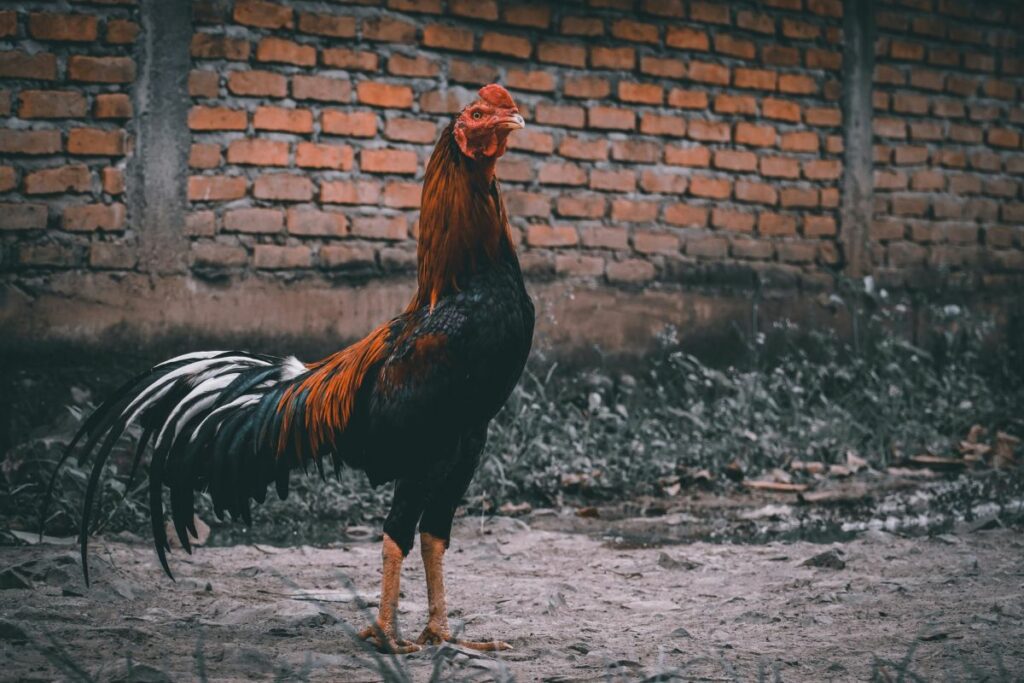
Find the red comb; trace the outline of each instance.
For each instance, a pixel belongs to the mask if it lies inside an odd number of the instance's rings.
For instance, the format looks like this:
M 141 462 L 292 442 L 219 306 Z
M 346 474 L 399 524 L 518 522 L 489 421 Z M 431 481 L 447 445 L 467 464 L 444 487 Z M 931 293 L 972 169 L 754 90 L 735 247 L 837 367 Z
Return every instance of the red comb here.
M 508 107 L 514 107 L 516 106 L 509 92 L 503 86 L 496 84 L 489 84 L 480 89 L 478 95 L 485 101 L 495 106 Z

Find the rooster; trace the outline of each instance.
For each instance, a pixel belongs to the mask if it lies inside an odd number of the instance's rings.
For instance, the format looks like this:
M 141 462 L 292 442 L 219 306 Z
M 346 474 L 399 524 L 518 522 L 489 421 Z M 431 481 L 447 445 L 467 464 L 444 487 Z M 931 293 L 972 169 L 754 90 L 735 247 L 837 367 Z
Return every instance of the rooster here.
M 287 497 L 290 470 L 312 464 L 323 474 L 323 460 L 329 454 L 336 470 L 343 464 L 365 471 L 372 486 L 395 482 L 393 502 L 383 526 L 383 575 L 377 619 L 358 635 L 384 652 L 405 653 L 450 640 L 480 650 L 508 649 L 506 643 L 454 641 L 448 624 L 442 560 L 449 545 L 454 514 L 480 461 L 489 423 L 508 398 L 523 369 L 532 343 L 534 309 L 523 280 L 494 168 L 512 132 L 525 124 L 510 94 L 497 83 L 482 87 L 476 100 L 460 111 L 442 132 L 425 170 L 421 203 L 417 289 L 406 310 L 352 345 L 315 363 L 245 352 L 210 351 L 186 354 L 161 363 L 122 386 L 88 418 L 65 452 L 63 461 L 78 449 L 81 461 L 95 458 L 81 516 L 80 542 L 85 579 L 88 584 L 87 550 L 90 516 L 104 462 L 128 426 L 137 422 L 141 429 L 130 478 L 150 444 L 149 501 L 154 544 L 161 566 L 173 580 L 165 552 L 170 548 L 164 521 L 163 488 L 168 488 L 174 530 L 184 550 L 191 552 L 195 491 L 209 491 L 216 514 L 250 521 L 250 501 L 263 502 L 272 482 L 281 498 Z M 401 638 L 396 620 L 402 562 L 413 547 L 418 526 L 428 591 L 429 621 L 416 642 Z

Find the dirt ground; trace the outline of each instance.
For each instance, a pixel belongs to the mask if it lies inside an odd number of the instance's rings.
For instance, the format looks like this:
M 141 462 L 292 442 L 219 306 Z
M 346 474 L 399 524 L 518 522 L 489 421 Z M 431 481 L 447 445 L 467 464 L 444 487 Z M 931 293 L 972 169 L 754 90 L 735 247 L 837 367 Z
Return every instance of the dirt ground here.
M 787 530 L 806 528 L 807 519 L 790 495 L 760 494 L 728 499 L 705 493 L 668 509 L 629 505 L 578 515 L 576 510 L 542 510 L 520 517 L 462 518 L 457 525 L 447 567 L 452 622 L 472 638 L 498 637 L 512 643 L 514 650 L 495 656 L 445 646 L 402 657 L 377 657 L 352 640 L 350 633 L 370 620 L 378 591 L 380 547 L 370 538 L 333 543 L 332 547 L 247 545 L 200 548 L 193 556 L 171 553 L 177 583 L 162 576 L 150 545 L 127 535 L 95 540 L 90 557 L 94 584 L 84 588 L 75 545 L 56 543 L 0 548 L 0 677 L 4 680 L 129 680 L 262 680 L 370 681 L 407 676 L 411 679 L 554 681 L 627 680 L 796 681 L 894 680 L 1022 680 L 1024 669 L 1024 534 L 992 517 L 953 524 L 929 534 L 910 533 L 918 491 L 901 490 L 898 516 L 883 499 L 873 514 L 834 526 L 836 540 L 824 544 L 802 540 L 735 543 L 727 532 L 741 527 L 785 539 Z M 400 623 L 406 635 L 414 638 L 426 622 L 426 591 L 417 550 L 404 568 Z M 687 531 L 705 527 L 721 531 L 720 541 L 694 541 Z M 834 550 L 824 567 L 804 566 L 805 560 Z

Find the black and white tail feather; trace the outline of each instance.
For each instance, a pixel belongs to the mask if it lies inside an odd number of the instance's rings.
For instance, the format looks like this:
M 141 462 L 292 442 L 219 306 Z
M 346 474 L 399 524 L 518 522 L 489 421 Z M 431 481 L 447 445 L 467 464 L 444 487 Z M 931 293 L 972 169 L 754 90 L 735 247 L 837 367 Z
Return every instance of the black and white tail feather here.
M 163 486 L 170 489 L 171 515 L 178 539 L 185 550 L 191 552 L 190 534 L 197 535 L 194 523 L 194 492 L 209 490 L 218 519 L 225 511 L 250 523 L 250 500 L 264 502 L 269 484 L 274 481 L 280 498 L 287 496 L 289 472 L 298 462 L 288 452 L 278 453 L 278 438 L 281 422 L 278 406 L 283 392 L 308 369 L 294 357 L 285 358 L 241 352 L 210 351 L 182 355 L 162 363 L 124 384 L 86 420 L 63 454 L 53 474 L 42 506 L 40 528 L 45 522 L 48 504 L 60 466 L 77 451 L 80 466 L 93 459 L 92 469 L 86 491 L 79 536 L 85 582 L 89 582 L 87 551 L 92 509 L 105 462 L 128 426 L 139 423 L 142 433 L 134 454 L 127 490 L 131 487 L 147 447 L 152 446 L 149 476 L 149 502 L 154 543 L 162 568 L 173 579 L 166 556 L 169 545 L 164 524 Z

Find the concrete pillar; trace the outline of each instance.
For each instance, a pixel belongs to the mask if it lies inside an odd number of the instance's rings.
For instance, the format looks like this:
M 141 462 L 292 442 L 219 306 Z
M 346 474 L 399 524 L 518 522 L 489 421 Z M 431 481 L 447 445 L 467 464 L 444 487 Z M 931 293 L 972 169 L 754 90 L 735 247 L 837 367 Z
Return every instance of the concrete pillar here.
M 874 67 L 875 25 L 875 0 L 844 0 L 844 59 L 843 63 L 844 169 L 842 196 L 840 238 L 845 257 L 845 273 L 858 278 L 871 272 L 871 265 L 867 245 L 873 207 L 873 179 L 872 82 Z
M 140 239 L 140 269 L 155 274 L 181 273 L 185 270 L 188 241 L 184 231 L 187 196 L 189 137 L 187 120 L 190 103 L 187 86 L 190 63 L 189 47 L 192 31 L 191 3 L 183 0 L 143 0 L 141 6 L 142 36 L 139 77 L 135 88 L 136 130 L 136 148 L 130 166 L 130 202 L 134 224 Z

